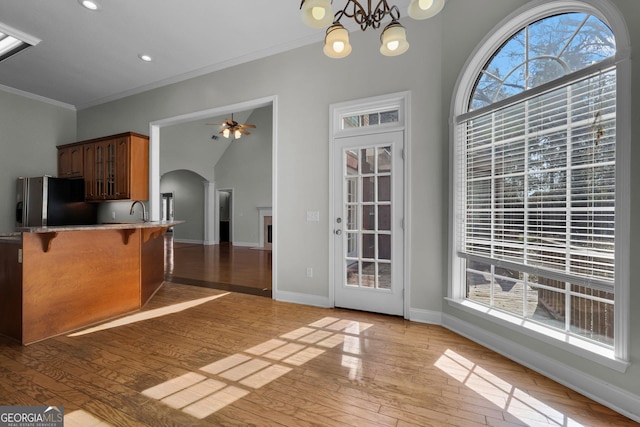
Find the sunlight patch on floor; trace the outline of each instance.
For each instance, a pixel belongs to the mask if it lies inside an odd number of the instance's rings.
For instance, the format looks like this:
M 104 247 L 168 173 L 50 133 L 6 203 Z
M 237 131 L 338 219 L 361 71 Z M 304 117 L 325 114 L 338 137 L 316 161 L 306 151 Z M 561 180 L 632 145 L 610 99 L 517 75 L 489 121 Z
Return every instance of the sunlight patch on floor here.
M 83 410 L 76 410 L 64 415 L 64 427 L 113 427 L 112 425 L 103 421 L 99 419 L 87 412 Z
M 573 426 L 578 427 L 584 425 L 575 420 L 568 417 L 563 413 L 555 409 L 496 375 L 485 369 L 476 363 L 464 357 L 449 348 L 436 362 L 435 366 L 443 371 L 499 408 L 518 419 L 527 425 L 534 424 L 541 424 L 553 426 Z
M 171 314 L 183 311 L 227 295 L 229 294 L 228 292 L 221 294 L 194 300 L 176 304 L 156 309 L 139 312 L 135 314 L 127 316 L 93 327 L 69 334 L 68 337 L 75 337 L 122 326 Z
M 292 371 L 294 367 L 301 366 L 326 352 L 328 349 L 343 345 L 342 366 L 346 368 L 350 379 L 359 379 L 362 373 L 361 345 L 362 333 L 373 325 L 331 317 L 326 317 L 315 322 L 259 344 L 241 352 L 213 362 L 200 368 L 197 372 L 190 372 L 142 391 L 143 395 L 157 400 L 171 407 L 182 411 L 199 419 L 203 419 L 249 394 L 253 390 L 263 387 Z

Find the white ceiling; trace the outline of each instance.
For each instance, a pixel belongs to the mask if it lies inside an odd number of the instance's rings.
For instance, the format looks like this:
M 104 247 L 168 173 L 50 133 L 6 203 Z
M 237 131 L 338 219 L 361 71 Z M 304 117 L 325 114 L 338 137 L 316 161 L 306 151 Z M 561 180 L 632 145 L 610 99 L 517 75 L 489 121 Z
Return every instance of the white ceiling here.
M 81 108 L 140 91 L 209 72 L 321 40 L 324 31 L 307 28 L 299 17 L 299 1 L 229 0 L 98 0 L 101 6 L 100 11 L 92 12 L 80 6 L 77 0 L 0 0 L 0 22 L 43 41 L 38 44 L 0 63 L 0 85 L 20 90 Z M 155 58 L 152 63 L 144 63 L 137 56 L 145 52 Z
M 0 23 L 8 26 L 41 40 L 41 42 L 0 63 L 0 85 L 46 98 L 80 109 L 132 94 L 323 40 L 325 31 L 308 28 L 302 22 L 299 11 L 300 0 L 98 0 L 102 8 L 94 13 L 82 7 L 77 0 L 0 0 Z M 404 17 L 410 0 L 395 0 Z M 137 56 L 143 53 L 151 55 L 154 59 L 151 63 L 142 62 Z M 345 5 L 346 0 L 334 0 L 334 12 Z M 343 18 L 342 24 L 353 29 Z M 319 44 L 318 54 L 323 55 Z

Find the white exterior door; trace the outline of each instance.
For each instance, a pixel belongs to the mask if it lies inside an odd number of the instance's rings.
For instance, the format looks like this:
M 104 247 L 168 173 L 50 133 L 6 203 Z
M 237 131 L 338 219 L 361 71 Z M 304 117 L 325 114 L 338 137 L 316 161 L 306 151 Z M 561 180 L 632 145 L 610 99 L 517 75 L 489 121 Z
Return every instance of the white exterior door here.
M 404 210 L 404 163 L 402 157 L 404 137 L 403 131 L 388 132 L 338 138 L 334 140 L 333 154 L 335 166 L 333 180 L 334 207 L 332 236 L 334 247 L 334 294 L 335 306 L 340 307 L 396 315 L 404 315 L 404 234 L 403 230 Z

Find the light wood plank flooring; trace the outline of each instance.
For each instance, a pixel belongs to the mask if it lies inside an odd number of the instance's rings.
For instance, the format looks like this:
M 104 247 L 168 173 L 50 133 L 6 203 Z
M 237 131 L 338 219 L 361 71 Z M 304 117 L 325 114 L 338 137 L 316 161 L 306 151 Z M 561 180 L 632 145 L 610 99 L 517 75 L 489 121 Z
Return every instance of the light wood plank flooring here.
M 64 405 L 67 426 L 182 426 L 446 426 L 509 426 L 514 425 L 553 426 L 630 426 L 636 423 L 554 382 L 442 328 L 404 321 L 400 318 L 336 309 L 324 309 L 274 301 L 268 298 L 167 282 L 141 312 L 74 334 L 59 336 L 24 348 L 0 336 L 0 403 L 4 405 Z

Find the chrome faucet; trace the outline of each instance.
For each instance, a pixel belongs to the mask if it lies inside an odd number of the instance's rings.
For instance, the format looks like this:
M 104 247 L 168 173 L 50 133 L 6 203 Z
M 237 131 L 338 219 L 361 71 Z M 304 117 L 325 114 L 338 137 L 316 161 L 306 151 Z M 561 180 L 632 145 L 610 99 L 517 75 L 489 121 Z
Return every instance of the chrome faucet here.
M 133 202 L 130 209 L 130 215 L 133 215 L 134 213 L 134 208 L 136 204 L 140 204 L 142 208 L 142 218 L 143 222 L 148 222 L 148 219 L 145 205 L 141 202 L 141 201 L 137 200 Z

